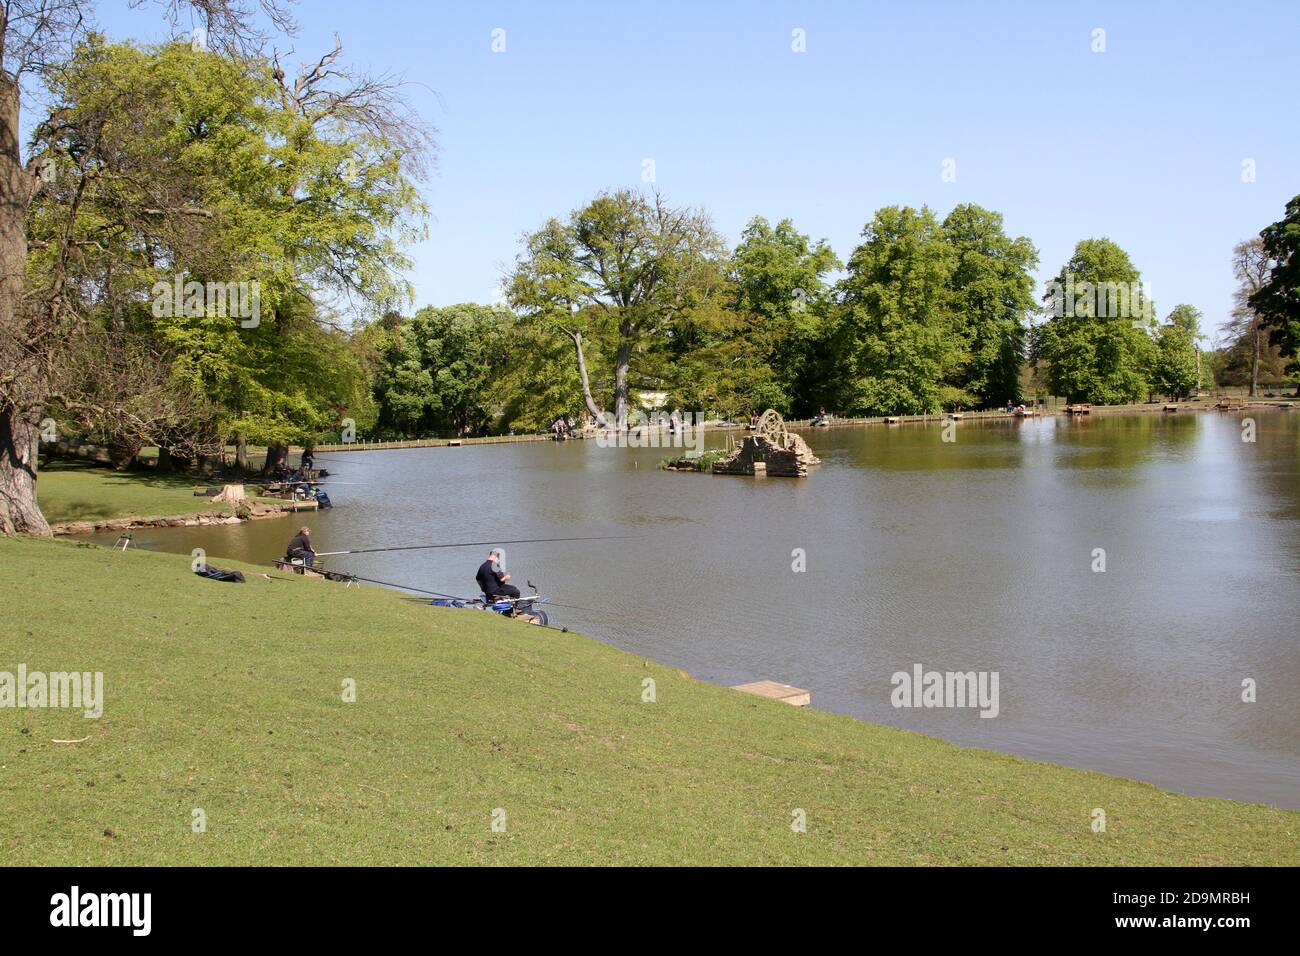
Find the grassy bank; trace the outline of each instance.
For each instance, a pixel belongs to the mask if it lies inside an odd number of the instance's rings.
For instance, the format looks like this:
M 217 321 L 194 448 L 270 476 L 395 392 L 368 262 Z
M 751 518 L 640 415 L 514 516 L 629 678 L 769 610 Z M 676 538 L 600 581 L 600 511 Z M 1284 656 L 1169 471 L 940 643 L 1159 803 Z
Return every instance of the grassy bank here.
M 9 624 L 0 634 L 0 671 L 103 671 L 106 703 L 98 721 L 69 710 L 0 708 L 0 864 L 784 863 L 1137 864 L 1300 863 L 1300 813 L 1168 793 L 1140 783 L 955 746 L 930 738 L 747 696 L 693 679 L 575 634 L 536 629 L 477 612 L 434 609 L 390 592 L 288 578 L 221 585 L 192 575 L 187 557 L 48 541 L 0 539 L 0 611 Z M 1107 811 L 1107 832 L 1094 834 L 1088 824 L 1094 807 Z M 657 681 L 657 703 L 641 702 L 645 677 Z M 794 809 L 806 811 L 807 833 L 791 832 Z M 356 703 L 341 699 L 344 679 L 356 681 Z M 490 829 L 495 809 L 505 810 L 506 832 Z M 205 813 L 207 832 L 191 831 L 196 808 Z
M 215 511 L 233 512 L 233 508 L 224 504 L 213 504 L 207 497 L 194 495 L 194 490 L 210 488 L 214 483 L 183 475 L 158 475 L 145 470 L 116 471 L 109 467 L 80 461 L 58 461 L 41 469 L 38 479 L 38 501 L 47 520 L 52 523 L 134 517 L 168 517 Z M 257 497 L 247 485 L 250 502 L 276 503 L 278 499 Z
M 192 493 L 200 484 L 194 477 L 152 474 L 138 471 L 117 472 L 108 467 L 80 462 L 57 461 L 41 469 L 38 479 L 39 502 L 46 519 L 51 522 L 82 521 L 133 516 L 172 516 L 213 509 L 210 502 Z

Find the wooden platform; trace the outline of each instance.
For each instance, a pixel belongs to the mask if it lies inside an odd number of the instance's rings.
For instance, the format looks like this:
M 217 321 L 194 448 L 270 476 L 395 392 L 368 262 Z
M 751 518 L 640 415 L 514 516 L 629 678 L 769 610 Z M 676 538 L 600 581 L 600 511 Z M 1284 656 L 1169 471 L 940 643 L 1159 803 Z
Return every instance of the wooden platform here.
M 738 685 L 731 688 L 757 696 L 781 701 L 796 706 L 809 706 L 811 701 L 811 691 L 776 682 L 767 680 Z

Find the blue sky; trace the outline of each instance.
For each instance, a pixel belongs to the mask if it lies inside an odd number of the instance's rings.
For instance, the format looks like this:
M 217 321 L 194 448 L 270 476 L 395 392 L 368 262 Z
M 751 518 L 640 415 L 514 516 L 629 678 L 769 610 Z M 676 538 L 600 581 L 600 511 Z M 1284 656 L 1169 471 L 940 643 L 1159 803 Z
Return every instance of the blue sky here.
M 1212 330 L 1231 308 L 1230 247 L 1280 217 L 1286 200 L 1300 192 L 1300 132 L 1294 75 L 1300 44 L 1300 3 L 1042 2 L 793 3 L 442 2 L 306 0 L 297 7 L 302 31 L 285 43 L 299 60 L 319 56 L 339 33 L 349 63 L 405 75 L 413 103 L 439 131 L 439 168 L 423 189 L 433 211 L 429 240 L 412 249 L 417 306 L 490 300 L 523 232 L 586 201 L 602 188 L 642 185 L 643 160 L 654 160 L 656 185 L 674 203 L 704 206 L 733 245 L 749 217 L 785 218 L 847 257 L 874 210 L 888 204 L 931 205 L 941 216 L 959 202 L 975 202 L 1003 213 L 1008 231 L 1029 236 L 1041 252 L 1040 282 L 1054 275 L 1080 239 L 1106 235 L 1124 247 L 1140 268 L 1162 315 L 1180 301 L 1201 307 Z M 156 7 L 131 12 L 124 1 L 102 0 L 99 20 L 110 35 L 156 41 L 167 34 Z M 791 50 L 795 29 L 806 31 L 806 53 Z M 941 179 L 943 160 L 955 160 L 956 182 Z M 505 52 L 492 52 L 495 29 L 505 30 Z M 1255 182 L 1242 182 L 1244 160 L 1254 160 Z M 1096 29 L 1105 30 L 1105 52 L 1093 52 Z

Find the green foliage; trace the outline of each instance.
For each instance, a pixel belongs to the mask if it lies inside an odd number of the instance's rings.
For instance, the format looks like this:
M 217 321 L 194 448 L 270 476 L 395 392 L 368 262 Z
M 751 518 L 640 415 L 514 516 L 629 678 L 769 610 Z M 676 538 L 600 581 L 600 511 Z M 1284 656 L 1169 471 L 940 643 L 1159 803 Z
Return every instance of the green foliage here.
M 760 410 L 770 406 L 786 414 L 810 409 L 809 395 L 817 372 L 817 349 L 823 335 L 831 293 L 824 277 L 843 265 L 823 239 L 814 245 L 809 236 L 798 232 L 789 218 L 772 227 L 764 217 L 756 217 L 748 223 L 731 259 L 735 285 L 734 311 L 744 318 L 733 336 L 747 345 L 743 355 L 733 359 L 733 365 L 743 364 L 745 372 L 734 403 L 737 411 L 742 404 Z
M 600 340 L 609 356 L 609 365 L 601 377 L 592 374 L 591 392 L 583 398 L 592 414 L 612 405 L 614 420 L 624 421 L 631 393 L 638 389 L 654 390 L 673 382 L 673 364 L 694 336 L 694 327 L 712 324 L 729 293 L 725 248 L 707 215 L 698 210 L 670 207 L 657 194 L 650 199 L 630 190 L 602 193 L 587 205 L 571 212 L 566 222 L 551 220 L 526 239 L 508 284 L 510 302 L 534 329 L 571 338 L 577 353 L 585 340 Z
M 958 388 L 943 405 L 952 408 L 955 402 L 993 406 L 1020 399 L 1019 374 L 1024 358 L 1029 315 L 1035 311 L 1032 271 L 1038 266 L 1038 252 L 1026 237 L 1011 238 L 1004 233 L 1002 215 L 974 205 L 958 205 L 943 222 L 944 237 L 958 254 L 951 281 L 953 292 L 952 306 L 961 324 L 969 357 L 952 384 Z
M 940 410 L 942 384 L 959 370 L 970 354 L 953 308 L 953 294 L 950 283 L 958 262 L 957 252 L 946 240 L 941 226 L 929 208 L 887 207 L 878 211 L 863 233 L 865 241 L 855 249 L 848 263 L 848 275 L 841 284 L 842 306 L 838 344 L 844 351 L 847 365 L 843 407 L 850 412 L 889 414 Z
M 1272 264 L 1269 281 L 1250 298 L 1250 305 L 1260 313 L 1262 326 L 1269 329 L 1270 341 L 1288 361 L 1285 371 L 1292 376 L 1300 377 L 1300 194 L 1288 202 L 1285 217 L 1265 228 L 1260 235 L 1265 252 Z
M 403 170 L 406 145 L 387 137 L 358 99 L 342 105 L 324 94 L 289 102 L 263 58 L 235 59 L 174 42 L 151 48 L 106 43 L 94 35 L 50 81 L 54 107 L 36 137 L 58 156 L 94 155 L 95 166 L 59 178 L 60 187 L 41 196 L 33 212 L 33 237 L 55 239 L 70 219 L 83 288 L 102 288 L 113 310 L 167 348 L 174 376 L 198 389 L 218 410 L 218 431 L 261 444 L 311 440 L 350 416 L 362 427 L 376 418 L 365 363 L 333 322 L 334 302 L 343 301 L 355 312 L 377 312 L 410 292 L 398 272 L 409 264 L 400 247 L 417 235 L 425 207 Z M 192 308 L 163 300 L 178 282 L 241 283 L 258 293 L 257 314 L 232 316 L 209 297 Z M 37 276 L 54 269 L 56 242 L 36 242 L 28 268 Z
M 1197 358 L 1193 335 L 1186 324 L 1177 320 L 1172 312 L 1169 321 L 1157 330 L 1155 340 L 1155 353 L 1150 378 L 1152 390 L 1175 398 L 1189 396 L 1198 386 Z
M 1155 360 L 1152 338 L 1145 329 L 1154 310 L 1141 285 L 1141 275 L 1124 250 L 1106 238 L 1082 240 L 1045 294 L 1050 318 L 1035 331 L 1034 359 L 1047 365 L 1046 380 L 1052 393 L 1072 400 L 1109 405 L 1145 400 L 1150 390 L 1149 374 Z
M 728 457 L 730 453 L 724 449 L 714 449 L 702 453 L 696 457 L 686 457 L 666 458 L 661 461 L 661 468 L 671 466 L 677 469 L 688 469 L 706 473 L 711 471 L 715 463 Z
M 506 361 L 510 314 L 471 303 L 442 308 L 426 307 L 393 329 L 384 330 L 378 344 L 383 363 L 374 389 L 380 407 L 379 428 L 384 433 L 393 432 L 412 437 L 443 433 L 476 433 L 484 429 L 503 404 L 494 384 Z

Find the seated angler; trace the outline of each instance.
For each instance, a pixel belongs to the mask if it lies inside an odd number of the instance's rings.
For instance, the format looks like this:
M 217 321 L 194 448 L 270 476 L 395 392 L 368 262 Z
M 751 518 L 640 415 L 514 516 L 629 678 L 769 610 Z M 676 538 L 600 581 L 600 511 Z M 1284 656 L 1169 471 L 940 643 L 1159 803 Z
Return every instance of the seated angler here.
M 498 549 L 493 549 L 479 568 L 476 575 L 478 585 L 489 604 L 493 599 L 502 597 L 516 599 L 522 595 L 519 589 L 509 584 L 511 575 L 502 571 L 499 562 L 502 552 Z
M 303 526 L 288 544 L 286 551 L 286 560 L 291 562 L 300 561 L 307 568 L 313 567 L 315 552 L 311 544 L 309 527 Z

